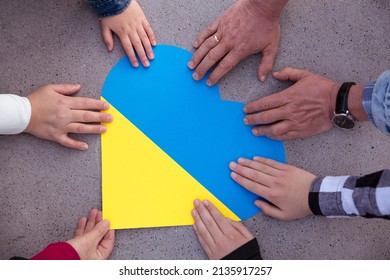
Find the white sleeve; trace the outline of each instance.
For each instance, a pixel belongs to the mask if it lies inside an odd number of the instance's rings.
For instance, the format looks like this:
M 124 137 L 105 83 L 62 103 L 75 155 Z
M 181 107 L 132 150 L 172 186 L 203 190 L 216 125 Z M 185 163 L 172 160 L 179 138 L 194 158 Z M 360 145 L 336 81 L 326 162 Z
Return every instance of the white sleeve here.
M 23 132 L 27 127 L 30 121 L 31 117 L 31 105 L 28 98 L 10 94 L 0 94 L 0 134 L 17 134 Z

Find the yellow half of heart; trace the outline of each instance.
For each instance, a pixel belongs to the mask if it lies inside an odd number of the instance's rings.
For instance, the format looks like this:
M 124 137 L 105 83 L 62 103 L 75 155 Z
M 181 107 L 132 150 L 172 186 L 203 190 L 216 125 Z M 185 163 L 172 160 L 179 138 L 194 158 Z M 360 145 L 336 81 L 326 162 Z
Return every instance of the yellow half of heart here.
M 113 117 L 113 122 L 107 125 L 107 132 L 102 135 L 102 184 L 103 218 L 110 220 L 112 229 L 136 228 L 170 226 L 190 225 L 194 222 L 191 214 L 194 199 L 209 200 L 226 216 L 236 221 L 240 220 L 236 215 L 177 163 L 133 124 L 111 105 L 108 111 Z

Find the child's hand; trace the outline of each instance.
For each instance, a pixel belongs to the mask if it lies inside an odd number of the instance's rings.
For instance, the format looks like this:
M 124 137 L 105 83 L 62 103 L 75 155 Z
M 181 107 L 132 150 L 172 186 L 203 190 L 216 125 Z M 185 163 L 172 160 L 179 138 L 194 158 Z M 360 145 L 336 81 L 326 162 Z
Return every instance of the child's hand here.
M 103 260 L 108 258 L 113 249 L 115 241 L 115 234 L 114 230 L 109 230 L 110 223 L 106 220 L 102 220 L 102 212 L 96 209 L 92 209 L 90 213 L 88 218 L 84 217 L 79 220 L 78 224 L 76 229 L 74 238 L 68 241 L 67 242 L 76 250 L 79 255 L 81 260 Z
M 259 157 L 255 157 L 251 160 L 241 158 L 236 162 L 231 162 L 229 166 L 232 171 L 231 176 L 237 183 L 252 192 L 268 200 L 271 203 L 261 200 L 256 200 L 255 205 L 261 208 L 264 214 L 278 219 L 287 221 L 302 218 L 312 214 L 309 205 L 308 199 L 311 185 L 316 176 L 306 171 L 296 167 L 277 162 L 273 160 Z
M 254 238 L 252 234 L 239 222 L 235 222 L 223 216 L 223 214 L 210 202 L 206 200 L 202 202 L 199 200 L 195 200 L 194 203 L 195 209 L 193 209 L 192 213 L 195 223 L 193 227 L 200 243 L 210 259 L 221 259 Z
M 99 123 L 108 123 L 112 121 L 112 116 L 99 110 L 108 110 L 109 104 L 104 101 L 81 97 L 69 97 L 80 91 L 80 85 L 76 84 L 54 84 L 41 87 L 27 97 L 31 104 L 32 113 L 30 122 L 25 131 L 39 138 L 57 142 L 62 145 L 73 149 L 84 150 L 88 150 L 88 144 L 74 139 L 69 136 L 70 133 L 85 134 L 100 134 L 106 132 L 106 127 Z
M 152 47 L 156 45 L 156 39 L 152 29 L 143 12 L 136 0 L 132 0 L 130 4 L 125 11 L 117 15 L 104 18 L 101 19 L 103 38 L 109 51 L 112 51 L 114 44 L 112 33 L 113 31 L 119 38 L 123 47 L 129 58 L 131 63 L 134 67 L 138 67 L 139 65 L 135 52 L 136 52 L 142 63 L 146 68 L 150 65 L 149 60 L 154 58 Z

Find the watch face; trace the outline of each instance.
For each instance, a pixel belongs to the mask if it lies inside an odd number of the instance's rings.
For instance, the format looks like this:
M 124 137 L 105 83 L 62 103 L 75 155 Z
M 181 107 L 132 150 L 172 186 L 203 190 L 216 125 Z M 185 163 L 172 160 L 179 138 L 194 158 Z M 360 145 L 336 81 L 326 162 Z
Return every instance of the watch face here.
M 353 118 L 353 117 L 348 114 L 346 114 L 342 113 L 344 114 L 339 114 L 335 115 L 332 119 L 332 122 L 337 126 L 344 129 L 351 129 L 355 126 L 355 122 Z

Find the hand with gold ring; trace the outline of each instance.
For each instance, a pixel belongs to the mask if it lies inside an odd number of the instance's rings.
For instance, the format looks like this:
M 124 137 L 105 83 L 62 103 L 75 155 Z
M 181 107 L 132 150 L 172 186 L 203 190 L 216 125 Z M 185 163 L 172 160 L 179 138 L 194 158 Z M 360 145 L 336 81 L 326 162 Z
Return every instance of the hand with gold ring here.
M 279 19 L 281 11 L 288 0 L 276 0 L 272 1 L 266 0 L 255 1 L 251 0 L 241 0 L 232 5 L 222 16 L 204 30 L 198 37 L 194 45 L 197 50 L 189 62 L 188 67 L 195 70 L 192 77 L 196 80 L 201 80 L 214 65 L 216 66 L 205 83 L 210 86 L 215 84 L 241 61 L 250 55 L 262 52 L 262 59 L 258 69 L 258 77 L 263 82 L 272 69 L 279 45 L 280 33 L 280 26 Z

